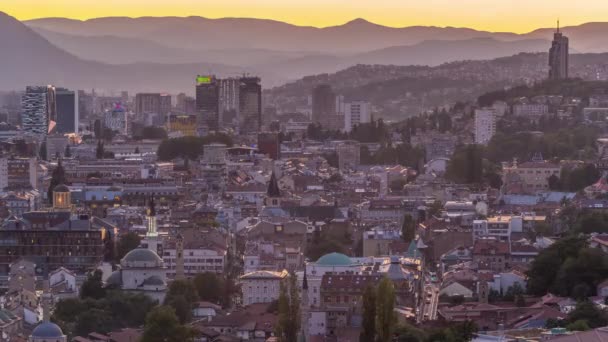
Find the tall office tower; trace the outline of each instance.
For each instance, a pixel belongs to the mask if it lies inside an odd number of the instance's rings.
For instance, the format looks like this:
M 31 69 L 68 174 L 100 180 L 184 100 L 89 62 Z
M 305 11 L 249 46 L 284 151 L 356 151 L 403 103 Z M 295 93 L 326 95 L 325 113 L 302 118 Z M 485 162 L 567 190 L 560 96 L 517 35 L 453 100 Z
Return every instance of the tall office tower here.
M 203 130 L 206 128 L 210 130 L 217 130 L 219 122 L 220 98 L 220 93 L 219 80 L 214 76 L 203 76 L 199 75 L 196 79 L 196 110 L 198 117 L 198 124 L 199 130 Z
M 240 82 L 239 78 L 227 78 L 220 80 L 220 126 L 232 123 L 232 120 L 238 117 L 239 103 L 239 92 Z
M 559 30 L 559 22 L 558 20 L 557 30 L 554 34 L 554 38 L 549 53 L 549 80 L 555 80 L 564 79 L 568 78 L 569 50 L 569 41 L 568 37 L 564 36 Z
M 241 132 L 255 132 L 260 130 L 262 123 L 262 94 L 261 79 L 258 77 L 240 77 L 239 94 L 239 108 L 238 112 L 239 118 L 239 124 Z
M 159 104 L 160 110 L 160 114 L 165 118 L 168 116 L 171 111 L 172 107 L 172 98 L 170 94 L 160 94 L 160 106 Z
M 25 133 L 36 137 L 42 139 L 46 136 L 50 128 L 55 125 L 56 115 L 56 101 L 55 88 L 52 86 L 28 86 L 22 97 L 22 126 Z
M 161 114 L 161 93 L 137 93 L 135 100 L 135 112 L 139 115 L 148 113 L 152 113 Z
M 64 88 L 56 88 L 56 103 L 57 113 L 56 132 L 61 134 L 68 133 L 78 133 L 79 117 L 79 101 L 78 96 L 79 92 L 71 91 Z
M 124 105 L 128 104 L 129 100 L 129 95 L 128 91 L 121 91 L 121 101 Z
M 315 87 L 312 92 L 312 121 L 316 123 L 322 122 L 325 116 L 336 115 L 336 96 L 332 89 L 330 85 L 326 84 L 322 84 Z
M 494 108 L 484 108 L 480 109 L 475 109 L 475 124 L 474 129 L 475 143 L 484 145 L 488 143 L 496 132 L 496 114 Z
M 93 96 L 87 93 L 83 90 L 78 90 L 78 108 L 79 120 L 85 120 L 93 115 L 94 101 Z
M 371 105 L 369 102 L 361 101 L 353 101 L 355 102 L 345 103 L 344 106 L 344 131 L 349 132 L 356 126 L 365 123 L 371 122 Z

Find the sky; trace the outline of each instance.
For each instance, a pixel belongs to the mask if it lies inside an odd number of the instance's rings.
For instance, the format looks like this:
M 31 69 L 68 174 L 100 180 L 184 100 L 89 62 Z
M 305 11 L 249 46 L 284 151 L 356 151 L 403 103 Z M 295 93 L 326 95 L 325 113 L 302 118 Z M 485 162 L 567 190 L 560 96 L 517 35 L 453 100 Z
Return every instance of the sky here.
M 608 0 L 586 0 L 582 1 L 566 0 L 0 0 L 0 10 L 21 20 L 46 17 L 61 17 L 77 19 L 88 19 L 97 17 L 116 16 L 138 17 L 145 16 L 201 16 L 209 18 L 238 17 L 273 19 L 299 25 L 322 27 L 342 24 L 356 18 L 362 18 L 378 24 L 395 27 L 414 26 L 412 25 L 467 27 L 482 30 L 524 33 L 539 28 L 554 27 L 559 17 L 563 27 L 594 21 L 605 21 L 608 8 Z

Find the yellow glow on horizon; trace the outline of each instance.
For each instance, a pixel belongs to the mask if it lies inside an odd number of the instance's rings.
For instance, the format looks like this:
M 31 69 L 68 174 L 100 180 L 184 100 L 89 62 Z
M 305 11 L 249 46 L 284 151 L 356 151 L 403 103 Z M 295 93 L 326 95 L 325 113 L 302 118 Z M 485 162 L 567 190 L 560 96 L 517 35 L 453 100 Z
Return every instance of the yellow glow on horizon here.
M 561 18 L 562 26 L 576 25 L 587 22 L 605 21 L 608 10 L 608 0 L 586 0 L 583 4 L 570 0 L 429 0 L 425 1 L 415 0 L 170 0 L 1 0 L 0 10 L 21 20 L 48 17 L 62 17 L 82 20 L 99 17 L 116 16 L 138 17 L 145 16 L 200 16 L 210 18 L 235 17 L 273 19 L 299 25 L 322 27 L 339 25 L 356 18 L 362 18 L 378 24 L 395 27 L 401 27 L 418 25 L 429 26 L 439 26 L 468 27 L 481 30 L 525 33 L 537 28 L 554 27 L 557 18 Z

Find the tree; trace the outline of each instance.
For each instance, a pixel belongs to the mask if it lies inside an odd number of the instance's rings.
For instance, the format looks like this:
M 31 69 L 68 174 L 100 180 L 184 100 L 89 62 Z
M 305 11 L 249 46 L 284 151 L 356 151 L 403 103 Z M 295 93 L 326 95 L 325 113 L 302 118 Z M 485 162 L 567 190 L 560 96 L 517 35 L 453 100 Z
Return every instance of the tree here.
M 369 285 L 365 290 L 363 297 L 363 308 L 362 329 L 359 340 L 361 342 L 374 342 L 375 338 L 376 302 L 376 297 L 375 288 Z
M 445 177 L 450 180 L 459 183 L 473 184 L 475 183 L 479 184 L 482 183 L 483 169 L 483 164 L 482 160 L 483 156 L 483 152 L 481 147 L 476 145 L 466 145 L 457 147 L 448 164 L 446 170 Z
M 395 293 L 393 284 L 391 280 L 386 277 L 384 277 L 378 286 L 376 296 L 376 334 L 378 342 L 390 342 L 392 338 L 397 318 L 394 311 L 395 297 Z
M 165 304 L 173 308 L 179 320 L 180 324 L 184 324 L 188 322 L 192 319 L 192 315 L 193 303 L 186 300 L 185 296 L 181 295 L 174 295 L 165 300 Z
M 195 287 L 201 300 L 216 303 L 220 301 L 222 294 L 222 282 L 220 278 L 217 274 L 210 272 L 204 272 L 196 275 L 193 280 L 194 287 Z
M 516 296 L 516 298 L 515 302 L 517 307 L 525 307 L 526 305 L 525 299 L 524 298 L 522 294 L 520 294 Z
M 395 179 L 390 182 L 390 187 L 391 191 L 396 192 L 402 191 L 407 182 L 405 179 L 401 178 L 397 179 Z
M 141 342 L 177 342 L 192 341 L 194 336 L 193 331 L 189 328 L 180 324 L 173 308 L 166 306 L 160 306 L 155 308 L 147 315 Z
M 405 215 L 404 215 L 402 227 L 401 232 L 402 238 L 405 242 L 409 242 L 415 239 L 415 236 L 416 224 L 411 215 L 407 214 Z
M 68 143 L 65 148 L 64 155 L 65 158 L 70 158 L 72 157 L 70 145 Z
M 93 308 L 82 313 L 77 318 L 75 329 L 75 333 L 79 335 L 85 336 L 92 332 L 106 333 L 110 331 L 112 317 L 105 311 L 97 308 Z
M 66 183 L 65 173 L 65 169 L 63 168 L 61 159 L 59 159 L 58 162 L 57 167 L 53 170 L 48 190 L 47 191 L 47 197 L 51 206 L 53 203 L 53 191 L 56 186 L 62 184 Z
M 141 241 L 141 237 L 137 233 L 133 232 L 128 232 L 121 236 L 118 242 L 117 247 L 117 261 L 120 261 L 127 253 L 136 248 L 140 245 Z
M 297 337 L 300 330 L 300 296 L 296 282 L 296 275 L 290 275 L 286 281 L 281 282 L 280 286 L 278 322 L 275 328 L 275 332 L 280 342 L 286 342 L 297 341 Z
M 199 298 L 197 291 L 195 287 L 191 281 L 186 279 L 184 280 L 178 280 L 173 281 L 170 286 L 166 295 L 165 301 L 171 300 L 171 297 L 178 296 L 183 296 L 188 303 L 194 303 L 198 302 Z
M 588 324 L 586 320 L 578 320 L 574 322 L 567 325 L 566 324 L 566 329 L 570 331 L 586 331 L 591 329 Z
M 330 253 L 334 252 L 341 253 L 346 253 L 345 249 L 342 243 L 337 241 L 332 237 L 327 236 L 322 238 L 318 238 L 317 241 L 313 240 L 312 244 L 306 249 L 306 255 L 309 259 L 313 260 L 317 260 L 324 255 Z
M 134 151 L 135 154 L 140 154 L 140 150 L 139 147 L 136 147 Z
M 103 286 L 102 277 L 102 270 L 95 270 L 94 272 L 89 274 L 86 279 L 83 283 L 80 290 L 80 297 L 83 299 L 88 298 L 99 299 L 105 297 L 105 290 Z
M 591 302 L 587 301 L 582 301 L 577 304 L 575 309 L 570 312 L 567 317 L 566 322 L 569 324 L 574 323 L 580 320 L 585 321 L 591 329 L 608 325 L 608 316 L 605 310 L 597 308 L 595 304 Z

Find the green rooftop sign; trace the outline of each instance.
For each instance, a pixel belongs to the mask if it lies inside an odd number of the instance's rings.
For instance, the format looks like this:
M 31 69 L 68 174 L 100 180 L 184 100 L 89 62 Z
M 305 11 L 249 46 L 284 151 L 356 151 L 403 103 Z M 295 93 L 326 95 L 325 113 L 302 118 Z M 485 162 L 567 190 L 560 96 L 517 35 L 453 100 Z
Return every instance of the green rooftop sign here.
M 210 76 L 197 76 L 196 80 L 197 82 L 197 84 L 207 84 L 211 83 L 212 79 L 212 77 Z

